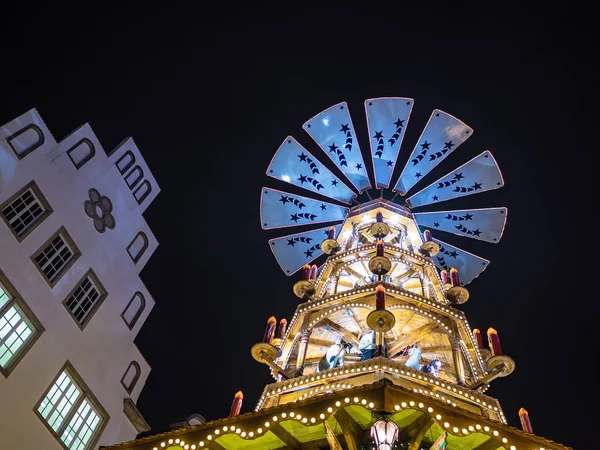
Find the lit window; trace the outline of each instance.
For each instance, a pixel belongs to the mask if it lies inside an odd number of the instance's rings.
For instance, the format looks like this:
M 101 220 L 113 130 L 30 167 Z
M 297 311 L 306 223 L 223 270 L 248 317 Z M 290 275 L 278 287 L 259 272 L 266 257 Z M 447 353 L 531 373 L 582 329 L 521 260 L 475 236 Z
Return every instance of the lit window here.
M 51 208 L 34 182 L 31 182 L 11 198 L 0 206 L 0 214 L 17 239 L 21 241 L 38 225 L 52 212 Z
M 108 416 L 106 412 L 97 401 L 85 384 L 79 377 L 69 362 L 68 362 L 37 406 L 35 411 L 44 422 L 48 428 L 68 449 L 81 450 L 92 448 L 95 442 L 101 433 L 108 420 Z
M 79 251 L 64 228 L 63 226 L 32 258 L 34 262 L 52 288 L 60 278 L 68 269 L 80 255 Z
M 0 271 L 0 372 L 7 377 L 12 370 L 39 336 L 44 329 L 22 301 L 12 294 L 14 289 L 3 276 Z
M 94 273 L 91 269 L 83 278 L 63 303 L 73 318 L 78 324 L 83 329 L 87 324 L 100 305 L 106 297 L 106 292 Z

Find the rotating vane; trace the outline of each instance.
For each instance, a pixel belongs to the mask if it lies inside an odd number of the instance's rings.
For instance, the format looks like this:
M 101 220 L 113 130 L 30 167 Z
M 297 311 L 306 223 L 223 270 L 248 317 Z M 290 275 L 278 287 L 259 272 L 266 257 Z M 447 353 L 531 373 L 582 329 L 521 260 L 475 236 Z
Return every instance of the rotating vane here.
M 302 127 L 316 145 L 315 150 L 327 156 L 317 157 L 290 135 L 283 141 L 267 168 L 267 175 L 306 191 L 306 196 L 263 186 L 261 192 L 261 227 L 266 230 L 293 228 L 290 233 L 269 240 L 269 245 L 281 269 L 290 276 L 325 253 L 321 245 L 324 240 L 338 237 L 344 221 L 353 211 L 360 210 L 361 203 L 358 199 L 364 192 L 370 199 L 369 190 L 391 191 L 393 202 L 406 210 L 420 231 L 426 228 L 429 233 L 445 232 L 491 243 L 499 242 L 506 222 L 507 208 L 501 207 L 412 213 L 413 209 L 497 189 L 504 185 L 500 170 L 491 152 L 487 150 L 428 185 L 423 182 L 433 170 L 473 134 L 473 129 L 452 115 L 437 109 L 432 112 L 402 169 L 395 167 L 403 150 L 405 133 L 414 103 L 414 99 L 397 97 L 371 98 L 364 102 L 369 140 L 370 158 L 364 158 L 357 137 L 355 126 L 347 102 L 338 103 L 309 119 Z M 438 252 L 429 256 L 440 270 L 457 269 L 460 273 L 460 285 L 466 285 L 479 275 L 490 263 L 486 259 L 449 244 L 436 237 L 425 236 L 440 247 Z M 371 163 L 374 180 L 370 177 L 366 162 Z M 324 163 L 333 165 L 333 172 Z

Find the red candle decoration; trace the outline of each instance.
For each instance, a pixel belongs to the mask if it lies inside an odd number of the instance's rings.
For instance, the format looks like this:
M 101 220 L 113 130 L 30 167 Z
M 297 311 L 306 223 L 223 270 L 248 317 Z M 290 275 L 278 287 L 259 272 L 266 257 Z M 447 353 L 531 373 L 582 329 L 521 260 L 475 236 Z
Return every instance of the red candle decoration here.
M 287 325 L 287 320 L 284 318 L 282 318 L 279 323 L 279 325 L 277 329 L 276 336 L 277 338 L 282 339 L 284 337 Z
M 317 276 L 317 273 L 318 269 L 317 265 L 312 265 L 311 269 L 310 270 L 310 279 L 312 280 L 316 280 Z
M 430 230 L 426 229 L 423 234 L 426 242 L 431 242 L 432 240 L 432 236 Z
M 383 240 L 378 240 L 376 243 L 376 256 L 380 257 L 384 256 L 384 244 Z
M 500 343 L 498 335 L 496 330 L 490 327 L 487 331 L 489 347 L 493 356 L 500 355 L 502 355 L 502 352 Z
M 477 342 L 478 347 L 479 349 L 483 349 L 483 342 L 480 330 L 475 328 L 474 330 L 473 328 L 473 333 Z
M 335 229 L 334 227 L 330 227 L 328 231 L 328 239 L 334 239 L 335 233 Z
M 275 317 L 273 316 L 272 316 L 268 319 L 267 324 L 263 338 L 263 342 L 267 343 L 271 343 L 272 340 L 274 335 L 276 324 L 277 322 Z
M 304 280 L 308 280 L 310 279 L 310 275 L 311 269 L 310 265 L 306 264 L 305 264 L 302 269 L 302 279 Z
M 459 276 L 457 269 L 453 268 L 451 268 L 450 271 L 450 278 L 452 286 L 458 286 L 460 285 Z
M 385 289 L 382 285 L 378 285 L 376 288 L 376 309 L 379 310 L 384 310 L 385 308 Z
M 444 270 L 441 270 L 440 274 L 441 276 L 442 284 L 449 284 L 450 282 L 448 271 Z
M 383 216 L 382 212 L 378 211 L 376 214 L 376 222 L 381 223 L 383 222 Z
M 531 423 L 529 417 L 528 413 L 524 408 L 520 408 L 519 412 L 518 412 L 523 430 L 528 433 L 533 434 L 533 431 Z
M 243 391 L 239 391 L 235 394 L 230 411 L 229 417 L 231 417 L 238 416 L 240 412 L 243 400 Z

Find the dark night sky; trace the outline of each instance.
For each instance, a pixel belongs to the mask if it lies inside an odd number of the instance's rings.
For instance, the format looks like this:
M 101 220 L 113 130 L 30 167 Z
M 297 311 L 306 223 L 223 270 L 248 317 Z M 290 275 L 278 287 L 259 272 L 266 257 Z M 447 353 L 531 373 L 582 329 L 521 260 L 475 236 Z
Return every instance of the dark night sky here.
M 578 448 L 584 447 L 593 406 L 588 391 L 596 379 L 595 344 L 590 331 L 598 297 L 592 271 L 593 239 L 591 232 L 592 180 L 585 177 L 595 143 L 577 130 L 587 113 L 584 100 L 591 89 L 586 84 L 588 37 L 565 10 L 560 17 L 524 16 L 516 12 L 501 17 L 499 10 L 473 20 L 459 7 L 424 14 L 402 9 L 353 10 L 347 7 L 301 11 L 242 11 L 227 3 L 225 11 L 132 8 L 86 10 L 82 3 L 68 9 L 4 11 L 0 31 L 3 44 L 1 124 L 36 106 L 57 139 L 89 121 L 107 152 L 131 134 L 163 190 L 145 216 L 161 245 L 141 275 L 157 304 L 135 341 L 153 368 L 138 404 L 152 428 L 159 429 L 196 411 L 211 420 L 226 416 L 236 390 L 245 392 L 244 411 L 251 411 L 265 384 L 271 382 L 267 369 L 252 360 L 249 348 L 262 336 L 264 321 L 271 315 L 290 318 L 298 301 L 291 291 L 293 281 L 281 272 L 266 243 L 274 234 L 259 229 L 259 194 L 261 186 L 283 187 L 265 176 L 266 167 L 281 141 L 290 133 L 319 155 L 323 155 L 300 128 L 306 119 L 335 103 L 348 101 L 364 153 L 368 148 L 362 101 L 373 96 L 406 96 L 416 99 L 401 156 L 406 158 L 433 108 L 445 110 L 474 127 L 474 136 L 446 160 L 436 175 L 442 175 L 489 147 L 503 170 L 505 188 L 470 198 L 470 203 L 444 203 L 438 208 L 508 206 L 508 225 L 499 245 L 460 240 L 460 246 L 492 260 L 490 267 L 470 285 L 471 299 L 464 307 L 472 327 L 498 329 L 504 351 L 515 359 L 518 368 L 510 377 L 495 381 L 487 393 L 500 399 L 510 424 L 519 426 L 517 411 L 522 405 L 528 410 L 536 433 Z

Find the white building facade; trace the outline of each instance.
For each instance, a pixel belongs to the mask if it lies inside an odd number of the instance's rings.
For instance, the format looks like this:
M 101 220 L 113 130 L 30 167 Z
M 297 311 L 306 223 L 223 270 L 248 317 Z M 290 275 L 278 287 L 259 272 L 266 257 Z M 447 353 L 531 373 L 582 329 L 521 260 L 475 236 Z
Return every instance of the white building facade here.
M 107 155 L 87 123 L 57 143 L 36 110 L 31 110 L 0 128 L 0 448 L 45 449 L 91 449 L 129 440 L 148 427 L 135 405 L 151 369 L 133 341 L 155 303 L 138 275 L 158 245 L 142 214 L 159 192 L 159 187 L 130 137 Z

